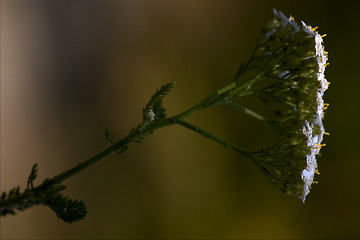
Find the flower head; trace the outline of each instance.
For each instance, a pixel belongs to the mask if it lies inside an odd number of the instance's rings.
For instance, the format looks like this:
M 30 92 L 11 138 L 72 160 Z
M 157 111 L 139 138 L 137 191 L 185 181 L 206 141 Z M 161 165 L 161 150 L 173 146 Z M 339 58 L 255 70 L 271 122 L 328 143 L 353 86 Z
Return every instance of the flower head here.
M 316 31 L 317 27 L 313 28 L 303 22 L 297 24 L 292 16 L 288 18 L 274 9 L 274 19 L 268 23 L 264 30 L 255 52 L 252 67 L 262 69 L 265 77 L 273 81 L 270 86 L 257 91 L 257 95 L 264 100 L 277 117 L 278 130 L 282 136 L 280 142 L 269 148 L 253 155 L 253 159 L 264 172 L 278 187 L 286 193 L 299 196 L 304 201 L 310 190 L 312 184 L 316 182 L 313 177 L 318 171 L 316 157 L 319 153 L 322 146 L 323 135 L 326 134 L 322 121 L 324 112 L 328 105 L 324 103 L 323 96 L 328 87 L 329 83 L 325 78 L 324 72 L 327 65 L 328 54 L 324 49 L 322 36 Z

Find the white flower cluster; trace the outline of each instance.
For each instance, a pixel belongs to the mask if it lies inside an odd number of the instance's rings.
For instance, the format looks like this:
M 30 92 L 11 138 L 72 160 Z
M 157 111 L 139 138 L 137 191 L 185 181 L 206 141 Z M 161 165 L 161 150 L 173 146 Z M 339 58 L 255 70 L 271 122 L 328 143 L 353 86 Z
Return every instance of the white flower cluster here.
M 303 133 L 307 142 L 307 146 L 310 150 L 306 157 L 306 168 L 302 170 L 301 177 L 304 183 L 303 192 L 300 197 L 304 203 L 307 195 L 309 194 L 311 186 L 314 182 L 314 175 L 315 173 L 319 174 L 317 167 L 316 155 L 318 155 L 322 146 L 326 145 L 322 143 L 323 135 L 326 134 L 322 121 L 324 114 L 324 110 L 327 108 L 328 104 L 324 104 L 323 97 L 324 93 L 328 88 L 329 82 L 325 78 L 324 72 L 327 65 L 328 55 L 323 46 L 323 37 L 327 35 L 321 35 L 316 31 L 317 27 L 313 28 L 303 22 L 301 26 L 300 26 L 295 22 L 293 17 L 286 18 L 282 12 L 279 12 L 274 9 L 274 13 L 280 20 L 283 28 L 289 24 L 294 27 L 294 32 L 303 31 L 307 33 L 309 38 L 314 38 L 317 61 L 318 66 L 317 79 L 320 83 L 321 87 L 317 89 L 317 96 L 316 100 L 317 104 L 317 110 L 313 119 L 309 123 L 306 119 L 303 128 Z

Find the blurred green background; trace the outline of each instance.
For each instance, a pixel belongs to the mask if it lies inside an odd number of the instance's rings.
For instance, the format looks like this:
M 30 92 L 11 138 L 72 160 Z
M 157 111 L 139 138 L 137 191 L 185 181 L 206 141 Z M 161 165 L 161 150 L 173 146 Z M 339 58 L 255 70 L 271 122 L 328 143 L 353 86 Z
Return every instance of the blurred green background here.
M 1 239 L 35 239 L 175 238 L 210 239 L 337 239 L 360 238 L 360 188 L 359 159 L 355 151 L 359 144 L 359 130 L 356 98 L 360 84 L 357 72 L 359 68 L 359 1 L 239 1 L 229 0 L 207 1 L 77 1 L 1 0 L 1 192 L 20 184 L 24 189 L 30 169 L 35 162 L 39 164 L 39 176 L 36 183 L 61 172 L 90 157 L 107 146 L 103 129 L 109 128 L 114 139 L 123 138 L 141 119 L 142 109 L 154 91 L 166 82 L 176 81 L 176 86 L 164 101 L 169 115 L 182 112 L 231 80 L 240 64 L 249 58 L 261 29 L 272 17 L 272 7 L 314 26 L 318 26 L 321 34 L 326 33 L 325 46 L 329 54 L 330 65 L 326 71 L 326 77 L 332 83 L 325 95 L 325 101 L 330 103 L 324 122 L 331 136 L 325 138 L 326 146 L 318 160 L 320 175 L 305 204 L 295 197 L 285 196 L 267 180 L 252 162 L 240 155 L 181 127 L 175 126 L 160 130 L 140 144 L 132 144 L 125 154 L 114 155 L 66 181 L 68 195 L 84 201 L 88 207 L 88 216 L 82 221 L 72 224 L 64 224 L 49 208 L 41 206 L 1 219 Z M 271 130 L 245 115 L 225 107 L 217 107 L 192 116 L 190 121 L 240 146 L 255 149 L 266 147 L 276 136 Z M 252 99 L 244 100 L 251 109 L 262 109 L 261 103 Z

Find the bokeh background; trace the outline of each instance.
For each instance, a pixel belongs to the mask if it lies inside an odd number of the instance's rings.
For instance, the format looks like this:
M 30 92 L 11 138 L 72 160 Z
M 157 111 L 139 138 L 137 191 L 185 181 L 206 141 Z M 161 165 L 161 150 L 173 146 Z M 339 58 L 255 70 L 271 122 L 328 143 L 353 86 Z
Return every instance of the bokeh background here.
M 176 86 L 164 101 L 169 115 L 182 112 L 231 80 L 240 64 L 248 59 L 261 29 L 272 17 L 272 7 L 318 28 L 321 34 L 326 33 L 325 45 L 329 55 L 330 66 L 326 70 L 327 79 L 332 83 L 324 98 L 330 104 L 324 123 L 331 136 L 325 138 L 326 145 L 319 159 L 319 184 L 314 186 L 305 204 L 295 197 L 285 196 L 267 180 L 252 162 L 240 155 L 176 125 L 160 130 L 140 144 L 132 144 L 126 153 L 112 156 L 66 181 L 66 195 L 85 201 L 89 212 L 85 220 L 72 224 L 65 224 L 47 207 L 40 206 L 1 219 L 1 239 L 82 239 L 128 238 L 257 239 L 360 239 L 360 173 L 360 162 L 356 150 L 359 144 L 358 106 L 359 70 L 359 36 L 358 1 L 244 1 L 227 0 L 121 1 L 77 1 L 1 0 L 1 192 L 18 185 L 24 188 L 33 163 L 39 163 L 38 185 L 44 179 L 55 175 L 92 156 L 107 146 L 103 129 L 109 128 L 114 139 L 126 136 L 130 129 L 141 121 L 142 108 L 155 90 L 166 82 L 176 81 Z M 218 107 L 191 116 L 190 121 L 240 146 L 256 149 L 266 146 L 276 137 L 272 131 L 244 114 L 225 107 Z M 252 99 L 244 100 L 250 108 L 261 109 L 261 103 Z

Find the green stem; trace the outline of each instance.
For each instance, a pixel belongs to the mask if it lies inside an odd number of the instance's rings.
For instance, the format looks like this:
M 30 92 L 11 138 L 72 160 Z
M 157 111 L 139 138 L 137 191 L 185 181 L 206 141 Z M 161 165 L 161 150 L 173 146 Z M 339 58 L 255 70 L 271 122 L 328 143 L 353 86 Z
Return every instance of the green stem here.
M 260 79 L 262 75 L 258 73 L 258 75 L 249 81 L 248 84 L 244 84 L 241 88 L 242 92 L 237 88 L 235 81 L 229 84 L 223 88 L 210 95 L 203 100 L 198 104 L 184 112 L 169 118 L 164 119 L 150 124 L 140 131 L 137 131 L 134 133 L 117 142 L 101 152 L 97 154 L 93 157 L 81 163 L 73 168 L 66 171 L 53 178 L 54 182 L 59 183 L 81 171 L 120 149 L 134 140 L 139 137 L 145 135 L 150 132 L 152 132 L 160 128 L 172 125 L 176 123 L 193 130 L 198 129 L 203 136 L 211 139 L 223 145 L 224 146 L 245 154 L 247 151 L 238 147 L 231 145 L 211 134 L 203 130 L 181 120 L 183 120 L 191 115 L 204 109 L 213 106 L 222 102 L 218 99 L 222 99 L 227 94 L 232 91 L 236 90 L 240 94 L 246 95 L 251 92 L 247 90 L 251 87 L 251 85 Z M 265 120 L 265 119 L 251 110 L 247 110 L 247 113 L 252 115 L 258 119 Z
M 258 38 L 256 42 L 255 47 L 252 53 L 250 58 L 247 62 L 246 64 L 241 64 L 237 73 L 235 76 L 233 81 L 236 82 L 240 79 L 243 74 L 249 70 L 250 70 L 251 66 L 252 63 L 255 58 L 256 52 L 260 44 L 260 39 Z
M 53 178 L 54 183 L 58 184 L 70 177 L 87 168 L 101 160 L 105 158 L 111 154 L 114 153 L 123 147 L 134 141 L 136 139 L 140 137 L 156 130 L 163 127 L 169 126 L 175 124 L 173 117 L 155 122 L 147 126 L 143 129 L 135 132 L 120 140 L 104 150 L 97 154 L 93 157 L 62 173 L 58 175 Z
M 179 120 L 175 122 L 176 123 L 197 133 L 198 133 L 204 137 L 208 138 L 222 145 L 227 148 L 234 150 L 243 154 L 246 156 L 249 156 L 251 152 L 247 150 L 231 144 L 223 140 L 215 135 L 208 132 L 196 126 L 185 121 Z
M 16 195 L 6 199 L 0 201 L 0 209 L 5 207 L 7 208 L 11 208 L 16 205 L 25 201 L 27 201 L 33 197 L 34 195 L 34 191 L 29 190 L 25 190 L 23 193 Z
M 232 101 L 227 101 L 226 104 L 249 115 L 254 118 L 261 121 L 266 122 L 267 120 L 266 118 L 259 114 L 247 108 Z
M 26 207 L 20 207 L 23 209 L 30 207 L 34 204 L 45 204 L 43 193 L 43 189 L 50 189 L 49 185 L 54 186 L 73 176 L 78 173 L 91 166 L 113 153 L 127 145 L 138 138 L 160 128 L 175 124 L 174 117 L 169 118 L 155 122 L 147 126 L 143 129 L 131 133 L 126 137 L 110 146 L 94 156 L 70 169 L 65 171 L 54 177 L 50 179 L 45 180 L 42 184 L 34 188 L 26 189 L 23 193 L 12 196 L 7 198 L 0 201 L 0 215 L 2 216 L 13 213 L 13 209 L 21 205 L 22 206 L 27 202 L 32 203 L 32 204 L 25 205 Z
M 250 156 L 250 152 L 237 146 L 230 144 L 214 135 L 189 123 L 184 121 L 189 116 L 206 108 L 220 104 L 224 104 L 224 99 L 228 99 L 236 93 L 236 97 L 252 94 L 249 88 L 263 76 L 259 74 L 248 82 L 240 86 L 238 86 L 235 80 L 223 88 L 215 92 L 204 99 L 198 104 L 184 112 L 169 118 L 151 122 L 143 122 L 133 131 L 131 131 L 129 135 L 113 144 L 99 153 L 74 167 L 63 172 L 50 179 L 45 180 L 42 184 L 34 188 L 26 189 L 23 193 L 12 196 L 0 201 L 0 205 L 1 215 L 5 215 L 9 213 L 8 209 L 16 208 L 16 207 L 25 202 L 32 202 L 35 204 L 45 204 L 43 195 L 45 190 L 57 185 L 61 188 L 66 186 L 59 186 L 60 183 L 107 157 L 107 156 L 118 151 L 122 152 L 126 151 L 128 144 L 161 128 L 172 125 L 178 124 L 191 130 L 224 146 L 224 147 L 232 149 L 245 155 L 246 156 Z M 259 118 L 253 111 L 251 114 Z M 246 71 L 246 65 L 241 71 Z M 32 204 L 26 206 L 30 207 Z
M 283 131 L 283 130 L 279 124 L 276 121 L 268 119 L 257 113 L 247 108 L 232 101 L 226 101 L 225 103 L 230 106 L 256 119 L 261 121 L 265 124 L 273 128 L 279 133 L 282 133 Z

